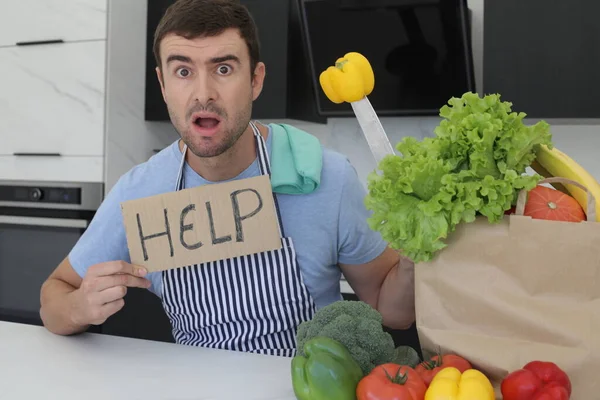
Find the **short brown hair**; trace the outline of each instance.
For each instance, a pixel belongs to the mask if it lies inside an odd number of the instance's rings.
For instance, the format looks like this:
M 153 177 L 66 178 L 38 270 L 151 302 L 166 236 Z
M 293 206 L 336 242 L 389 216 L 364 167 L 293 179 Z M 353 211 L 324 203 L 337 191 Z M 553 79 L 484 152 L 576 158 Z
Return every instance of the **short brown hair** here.
M 190 39 L 209 36 L 217 36 L 227 29 L 234 28 L 238 29 L 241 36 L 247 44 L 250 60 L 251 74 L 253 74 L 257 64 L 260 60 L 260 47 L 257 28 L 253 19 L 247 8 L 237 0 L 178 0 L 168 8 L 158 24 L 154 37 L 153 50 L 158 67 L 161 68 L 160 43 L 166 35 L 172 33 Z

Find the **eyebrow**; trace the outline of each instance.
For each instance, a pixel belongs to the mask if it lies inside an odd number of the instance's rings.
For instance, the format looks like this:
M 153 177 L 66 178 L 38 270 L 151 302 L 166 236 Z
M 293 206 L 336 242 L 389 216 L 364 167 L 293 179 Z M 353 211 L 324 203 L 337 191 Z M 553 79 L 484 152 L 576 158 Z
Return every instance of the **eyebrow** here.
M 167 65 L 172 62 L 177 61 L 179 61 L 187 63 L 192 63 L 192 61 L 190 57 L 185 56 L 181 55 L 178 55 L 174 54 L 176 55 L 171 55 L 167 58 L 166 63 Z
M 227 61 L 233 61 L 237 63 L 237 64 L 241 64 L 240 59 L 236 56 L 232 54 L 228 54 L 223 56 L 218 57 L 214 57 L 209 60 L 209 63 L 214 64 L 221 63 Z M 167 66 L 170 62 L 178 61 L 192 64 L 192 59 L 186 56 L 174 54 L 169 56 L 166 61 Z
M 236 56 L 232 54 L 228 54 L 223 56 L 211 58 L 208 63 L 214 64 L 223 63 L 221 62 L 229 61 L 233 61 L 239 64 L 241 63 L 239 58 Z

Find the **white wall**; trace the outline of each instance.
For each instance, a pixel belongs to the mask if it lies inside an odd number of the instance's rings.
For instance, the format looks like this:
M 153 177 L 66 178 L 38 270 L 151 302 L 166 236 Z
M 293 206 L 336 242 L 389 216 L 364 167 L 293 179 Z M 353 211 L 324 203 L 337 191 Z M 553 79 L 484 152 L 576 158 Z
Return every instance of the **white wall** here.
M 483 49 L 484 27 L 483 12 L 484 14 L 484 0 L 467 0 L 468 7 L 471 11 L 471 19 L 473 59 L 474 63 L 476 88 L 480 95 L 482 94 L 483 82 Z
M 105 174 L 106 191 L 110 189 L 120 176 L 136 165 L 145 161 L 153 154 L 151 150 L 163 147 L 177 138 L 177 134 L 169 123 L 144 122 L 145 64 L 146 50 L 146 10 L 147 0 L 108 0 L 108 39 L 106 101 Z
M 146 31 L 146 0 L 109 0 L 108 50 L 107 75 L 106 150 L 105 176 L 107 190 L 111 188 L 119 177 L 135 165 L 144 162 L 153 154 L 153 150 L 165 147 L 178 137 L 169 122 L 144 122 L 145 49 Z M 354 118 L 330 119 L 327 124 L 317 124 L 298 121 L 286 121 L 318 136 L 324 144 L 347 155 L 355 166 L 363 181 L 375 165 L 358 124 Z M 600 121 L 559 121 L 547 120 L 552 124 L 556 144 L 580 161 L 584 167 L 600 178 L 600 161 L 593 150 L 600 148 Z M 404 136 L 413 136 L 420 138 L 431 135 L 438 121 L 437 117 L 381 118 L 393 145 Z M 476 84 L 478 88 L 482 88 L 483 46 L 483 0 L 469 0 L 469 7 L 472 11 L 472 25 Z M 574 142 L 574 138 L 586 140 L 578 144 Z

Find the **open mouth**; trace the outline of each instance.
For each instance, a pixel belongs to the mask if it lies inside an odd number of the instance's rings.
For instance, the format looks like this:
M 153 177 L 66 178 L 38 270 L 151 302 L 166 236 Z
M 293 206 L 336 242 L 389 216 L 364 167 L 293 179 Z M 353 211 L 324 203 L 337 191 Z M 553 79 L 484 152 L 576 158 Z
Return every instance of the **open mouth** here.
M 215 128 L 220 122 L 218 119 L 210 117 L 199 117 L 194 120 L 194 124 L 198 127 L 202 129 L 210 129 L 208 130 Z
M 192 115 L 193 127 L 196 132 L 200 135 L 206 137 L 216 135 L 219 129 L 220 124 L 221 120 L 217 114 L 204 112 L 200 112 Z

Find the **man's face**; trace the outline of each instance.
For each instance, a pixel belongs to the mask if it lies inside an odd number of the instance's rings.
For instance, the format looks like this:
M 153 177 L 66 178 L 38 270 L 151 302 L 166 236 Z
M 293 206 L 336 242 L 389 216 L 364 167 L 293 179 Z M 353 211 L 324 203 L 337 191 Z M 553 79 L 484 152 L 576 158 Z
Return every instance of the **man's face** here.
M 191 40 L 172 34 L 166 36 L 162 41 L 160 46 L 162 70 L 156 69 L 161 86 L 163 97 L 167 105 L 171 120 L 182 139 L 193 153 L 199 157 L 216 157 L 231 148 L 246 129 L 251 118 L 252 103 L 260 94 L 264 77 L 264 66 L 261 62 L 251 75 L 249 53 L 245 42 L 236 30 L 230 29 L 217 36 L 196 38 Z

